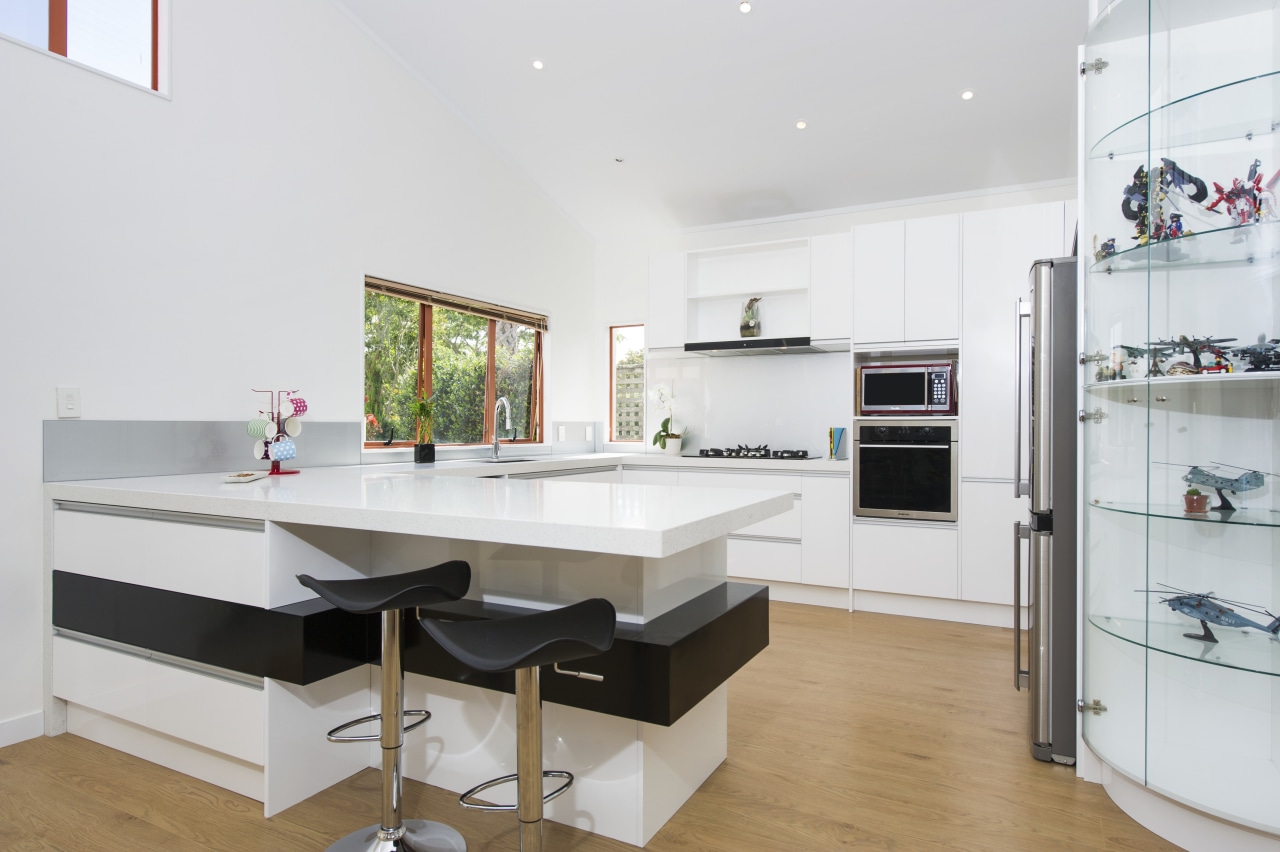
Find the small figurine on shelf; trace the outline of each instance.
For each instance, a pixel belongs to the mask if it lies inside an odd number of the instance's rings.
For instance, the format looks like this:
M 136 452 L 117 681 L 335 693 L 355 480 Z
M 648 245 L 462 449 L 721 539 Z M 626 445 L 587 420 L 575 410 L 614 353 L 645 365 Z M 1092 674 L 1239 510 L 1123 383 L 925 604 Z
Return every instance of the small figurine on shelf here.
M 1100 248 L 1097 248 L 1097 239 L 1095 234 L 1094 240 L 1095 246 L 1094 256 L 1096 261 L 1101 261 L 1116 254 L 1115 238 L 1109 238 L 1103 242 Z
M 1280 368 L 1280 350 L 1276 347 L 1280 342 L 1280 338 L 1267 339 L 1264 333 L 1258 335 L 1257 342 L 1251 345 L 1236 348 L 1229 351 L 1232 356 L 1246 359 L 1249 365 L 1245 372 L 1255 372 Z
M 257 393 L 269 394 L 269 405 L 267 410 L 258 412 L 259 416 L 249 421 L 247 427 L 248 435 L 258 439 L 253 446 L 254 459 L 271 461 L 270 475 L 285 475 L 300 473 L 297 469 L 285 470 L 281 468 L 281 462 L 296 459 L 296 445 L 293 439 L 301 432 L 301 417 L 309 410 L 305 399 L 294 395 L 299 391 L 264 391 L 253 389 Z
M 743 305 L 740 327 L 740 337 L 759 337 L 761 332 L 761 326 L 758 306 L 761 301 L 761 297 L 752 297 Z
M 1175 213 L 1170 215 L 1170 222 L 1165 229 L 1163 238 L 1168 240 L 1181 238 L 1184 234 L 1184 229 L 1183 218 L 1181 214 Z

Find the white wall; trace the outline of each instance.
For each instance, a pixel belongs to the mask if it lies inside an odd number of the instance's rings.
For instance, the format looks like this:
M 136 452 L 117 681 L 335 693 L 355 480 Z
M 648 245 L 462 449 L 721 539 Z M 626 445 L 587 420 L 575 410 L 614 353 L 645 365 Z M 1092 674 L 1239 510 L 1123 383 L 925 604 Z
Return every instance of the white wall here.
M 41 708 L 41 425 L 55 415 L 54 387 L 80 386 L 85 419 L 233 419 L 250 416 L 259 404 L 250 387 L 303 389 L 316 420 L 358 421 L 362 413 L 362 277 L 365 273 L 546 312 L 552 329 L 547 339 L 547 419 L 588 420 L 597 414 L 589 389 L 592 342 L 594 246 L 587 237 L 331 4 L 304 0 L 172 3 L 172 99 L 163 98 L 9 41 L 0 42 L 0 328 L 0 469 L 6 475 L 0 501 L 0 735 Z

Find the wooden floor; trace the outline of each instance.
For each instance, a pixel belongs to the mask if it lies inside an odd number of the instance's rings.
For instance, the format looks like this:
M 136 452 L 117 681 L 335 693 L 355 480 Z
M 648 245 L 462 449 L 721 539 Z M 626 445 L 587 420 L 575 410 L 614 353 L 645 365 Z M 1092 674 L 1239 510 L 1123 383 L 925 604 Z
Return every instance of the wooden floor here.
M 771 646 L 730 682 L 729 758 L 645 848 L 691 852 L 775 850 L 994 850 L 1020 852 L 1127 850 L 1177 850 L 1128 819 L 1098 786 L 1076 780 L 1073 769 L 1032 760 L 1026 740 L 1026 695 L 1011 688 L 1011 633 L 1007 630 L 774 603 Z M 34 739 L 0 750 L 0 850 L 273 850 L 322 850 L 334 839 L 378 820 L 379 773 L 369 769 L 266 821 L 254 801 L 73 736 Z M 407 781 L 405 815 L 438 818 L 459 828 L 473 852 L 514 852 L 517 846 L 513 815 L 463 812 L 451 793 Z M 545 849 L 606 852 L 635 848 L 548 822 Z

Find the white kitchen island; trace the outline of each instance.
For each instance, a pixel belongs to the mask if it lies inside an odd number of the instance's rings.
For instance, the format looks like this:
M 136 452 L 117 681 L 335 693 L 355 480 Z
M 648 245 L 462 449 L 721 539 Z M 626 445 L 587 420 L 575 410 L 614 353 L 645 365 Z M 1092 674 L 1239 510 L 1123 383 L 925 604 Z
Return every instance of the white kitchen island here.
M 374 745 L 330 745 L 323 732 L 346 720 L 377 711 L 376 641 L 367 620 L 330 609 L 295 581 L 298 572 L 329 579 L 384 575 L 460 558 L 472 563 L 473 585 L 458 617 L 489 617 L 528 608 L 549 608 L 596 596 L 607 597 L 619 611 L 619 642 L 597 661 L 603 684 L 544 674 L 546 765 L 575 773 L 575 787 L 548 807 L 548 818 L 642 846 L 725 757 L 727 700 L 724 679 L 767 643 L 767 593 L 762 587 L 726 583 L 726 534 L 792 509 L 793 494 L 706 488 L 436 475 L 410 464 L 305 469 L 301 474 L 226 485 L 218 473 L 47 484 L 46 560 L 49 576 L 49 734 L 68 730 L 259 799 L 269 816 L 378 761 Z M 432 721 L 406 738 L 405 775 L 453 791 L 514 770 L 514 706 L 503 686 L 451 669 L 410 624 L 406 653 L 406 707 L 430 709 Z

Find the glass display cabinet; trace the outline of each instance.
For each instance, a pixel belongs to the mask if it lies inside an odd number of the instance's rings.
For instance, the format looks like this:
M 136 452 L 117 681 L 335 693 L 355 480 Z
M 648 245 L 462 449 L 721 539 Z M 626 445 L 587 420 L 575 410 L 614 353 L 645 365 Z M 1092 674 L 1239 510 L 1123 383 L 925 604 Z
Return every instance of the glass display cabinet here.
M 1280 643 L 1275 636 L 1280 605 L 1280 232 L 1280 1 L 1118 0 L 1106 6 L 1090 27 L 1084 54 L 1084 215 L 1080 230 L 1084 293 L 1084 450 L 1083 735 L 1090 749 L 1117 773 L 1183 805 L 1265 834 L 1280 834 Z M 1192 487 L 1208 499 L 1186 499 Z

